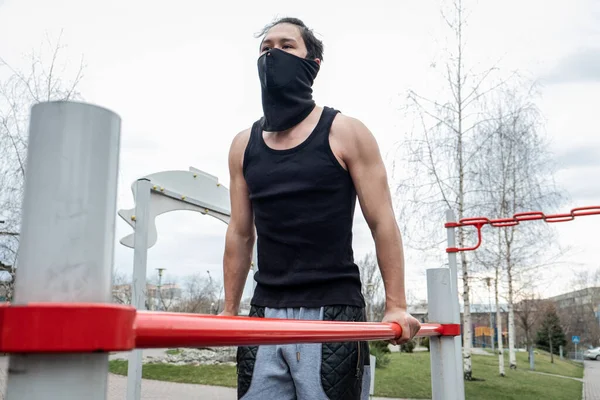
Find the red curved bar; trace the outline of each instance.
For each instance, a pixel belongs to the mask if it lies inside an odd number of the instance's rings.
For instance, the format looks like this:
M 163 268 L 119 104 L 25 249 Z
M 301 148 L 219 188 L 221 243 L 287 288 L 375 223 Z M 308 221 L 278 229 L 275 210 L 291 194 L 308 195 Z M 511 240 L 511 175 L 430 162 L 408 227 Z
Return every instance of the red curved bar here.
M 494 227 L 509 227 L 519 225 L 520 222 L 539 220 L 543 220 L 548 223 L 555 223 L 572 221 L 577 217 L 595 215 L 600 215 L 600 206 L 587 206 L 585 207 L 573 208 L 569 213 L 549 215 L 545 215 L 543 212 L 535 211 L 515 213 L 512 218 L 489 219 L 485 217 L 481 217 L 465 218 L 461 219 L 457 222 L 446 222 L 444 226 L 449 229 L 468 226 L 475 226 L 478 231 L 478 244 L 472 247 L 465 248 L 449 247 L 446 250 L 447 253 L 454 253 L 464 251 L 472 251 L 478 249 L 481 243 L 481 227 L 488 224 Z

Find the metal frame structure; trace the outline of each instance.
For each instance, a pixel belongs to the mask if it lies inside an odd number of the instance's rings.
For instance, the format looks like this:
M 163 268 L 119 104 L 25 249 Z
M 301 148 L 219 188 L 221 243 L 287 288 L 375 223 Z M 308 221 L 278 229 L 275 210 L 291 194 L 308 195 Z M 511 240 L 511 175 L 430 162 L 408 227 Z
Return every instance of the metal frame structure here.
M 352 340 L 386 340 L 401 336 L 400 325 L 387 323 L 276 320 L 143 311 L 137 307 L 110 304 L 111 278 L 114 248 L 117 178 L 120 147 L 120 118 L 114 113 L 93 105 L 68 102 L 39 103 L 32 108 L 19 267 L 17 273 L 15 303 L 0 307 L 0 352 L 11 353 L 6 399 L 107 399 L 108 352 L 135 350 L 154 347 L 329 342 Z M 458 302 L 456 282 L 456 262 L 452 268 L 429 269 L 427 274 L 430 315 L 437 323 L 423 324 L 418 336 L 431 336 L 432 391 L 434 400 L 464 400 L 464 392 L 459 343 Z M 133 237 L 138 295 L 145 279 L 140 273 L 145 267 L 147 249 L 153 238 L 147 234 L 151 229 L 152 203 L 148 200 L 155 191 L 149 178 L 137 182 L 135 187 L 136 207 L 135 222 L 137 234 Z M 449 229 L 449 240 L 455 238 Z
M 134 233 L 128 235 L 120 240 L 121 244 L 134 250 L 133 262 L 132 305 L 139 310 L 145 310 L 146 298 L 145 292 L 147 268 L 147 250 L 156 244 L 158 237 L 155 220 L 157 216 L 170 212 L 183 210 L 199 212 L 213 217 L 227 224 L 230 219 L 230 202 L 228 189 L 219 182 L 217 177 L 200 170 L 190 167 L 188 171 L 162 171 L 145 176 L 135 181 L 132 185 L 132 191 L 135 203 L 135 207 L 131 209 L 123 209 L 118 211 L 118 215 L 134 229 Z M 127 400 L 139 400 L 141 396 L 142 362 L 142 351 L 137 349 L 130 353 L 128 366 Z M 255 248 L 252 266 L 253 273 L 257 270 L 256 250 Z
M 457 253 L 477 250 L 482 245 L 482 228 L 487 225 L 499 228 L 509 227 L 518 225 L 523 222 L 541 220 L 547 223 L 555 223 L 572 221 L 577 217 L 596 215 L 600 215 L 600 206 L 588 206 L 582 207 L 574 208 L 567 213 L 547 215 L 540 211 L 533 211 L 516 213 L 511 217 L 506 218 L 490 219 L 486 217 L 476 217 L 462 218 L 457 222 L 452 211 L 448 210 L 446 215 L 447 219 L 445 226 L 447 230 L 447 238 L 448 246 L 446 250 L 449 260 L 449 267 L 452 276 L 451 278 L 453 285 L 452 299 L 457 299 L 457 301 L 451 303 L 457 307 L 453 311 L 453 317 L 452 321 L 460 324 L 460 313 L 458 299 Z M 477 232 L 477 243 L 471 247 L 460 248 L 456 247 L 455 228 L 463 228 L 466 227 L 474 227 Z M 457 361 L 457 371 L 463 372 L 462 360 L 460 356 L 461 342 L 461 337 L 455 337 L 455 344 L 456 352 L 454 355 Z M 460 393 L 461 399 L 464 399 L 464 382 L 461 381 L 456 390 Z M 432 317 L 436 320 L 442 321 L 443 316 L 449 315 L 444 313 L 441 317 L 436 314 Z M 533 357 L 530 358 L 531 368 L 533 370 Z M 435 390 L 436 385 L 432 379 L 432 384 Z M 432 374 L 434 368 L 432 362 Z M 501 332 L 496 333 L 500 336 Z M 492 335 L 492 343 L 494 338 Z

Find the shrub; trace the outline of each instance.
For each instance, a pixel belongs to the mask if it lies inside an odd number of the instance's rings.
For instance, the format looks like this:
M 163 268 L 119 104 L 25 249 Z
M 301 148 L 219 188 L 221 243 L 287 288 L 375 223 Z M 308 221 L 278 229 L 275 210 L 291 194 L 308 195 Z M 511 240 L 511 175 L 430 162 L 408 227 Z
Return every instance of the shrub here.
M 376 358 L 376 362 L 375 366 L 377 369 L 386 368 L 389 363 L 390 363 L 391 359 L 389 353 L 390 353 L 389 349 L 385 348 L 383 351 L 381 347 L 372 346 L 374 347 L 371 347 L 370 354 L 374 356 Z
M 401 345 L 401 349 L 400 347 L 401 352 L 412 353 L 415 347 L 415 342 L 412 340 L 411 340 L 406 343 Z
M 376 349 L 381 353 L 391 353 L 389 346 L 388 348 L 389 343 L 385 341 L 373 341 L 369 343 L 369 345 L 371 350 L 375 349 Z M 375 355 L 372 351 L 371 352 L 371 354 Z
M 430 350 L 430 342 L 429 337 L 426 337 L 422 338 L 422 343 L 421 341 L 422 346 L 426 347 L 429 352 Z

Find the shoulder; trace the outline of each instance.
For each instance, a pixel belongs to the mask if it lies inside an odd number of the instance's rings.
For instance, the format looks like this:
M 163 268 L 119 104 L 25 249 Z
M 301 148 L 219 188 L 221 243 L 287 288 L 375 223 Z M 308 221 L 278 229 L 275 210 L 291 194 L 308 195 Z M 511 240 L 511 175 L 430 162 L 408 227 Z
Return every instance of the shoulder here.
M 253 128 L 249 127 L 237 133 L 232 140 L 230 147 L 229 156 L 230 162 L 230 166 L 236 166 L 241 167 L 243 163 L 243 159 L 244 153 L 250 139 L 252 129 Z
M 332 124 L 330 134 L 330 139 L 333 145 L 338 148 L 343 158 L 353 158 L 359 156 L 362 152 L 379 151 L 375 137 L 365 124 L 360 120 L 356 118 L 338 113 Z
M 350 142 L 367 140 L 373 137 L 372 133 L 362 121 L 356 118 L 338 113 L 331 126 L 331 135 L 333 135 Z
M 252 129 L 253 128 L 249 127 L 237 133 L 234 137 L 231 143 L 231 150 L 239 150 L 241 147 L 242 151 L 245 148 L 249 141 Z

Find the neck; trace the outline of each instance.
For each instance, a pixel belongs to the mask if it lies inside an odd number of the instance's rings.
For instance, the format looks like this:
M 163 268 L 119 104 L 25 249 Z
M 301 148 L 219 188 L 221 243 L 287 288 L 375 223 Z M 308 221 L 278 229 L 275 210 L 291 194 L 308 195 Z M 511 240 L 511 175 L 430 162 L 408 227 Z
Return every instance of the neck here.
M 297 124 L 289 128 L 284 130 L 270 131 L 265 130 L 266 133 L 276 134 L 279 136 L 283 136 L 291 134 L 298 130 L 302 130 L 307 127 L 313 126 L 313 127 L 317 124 L 323 109 L 323 107 L 315 105 L 311 112 L 301 121 Z

